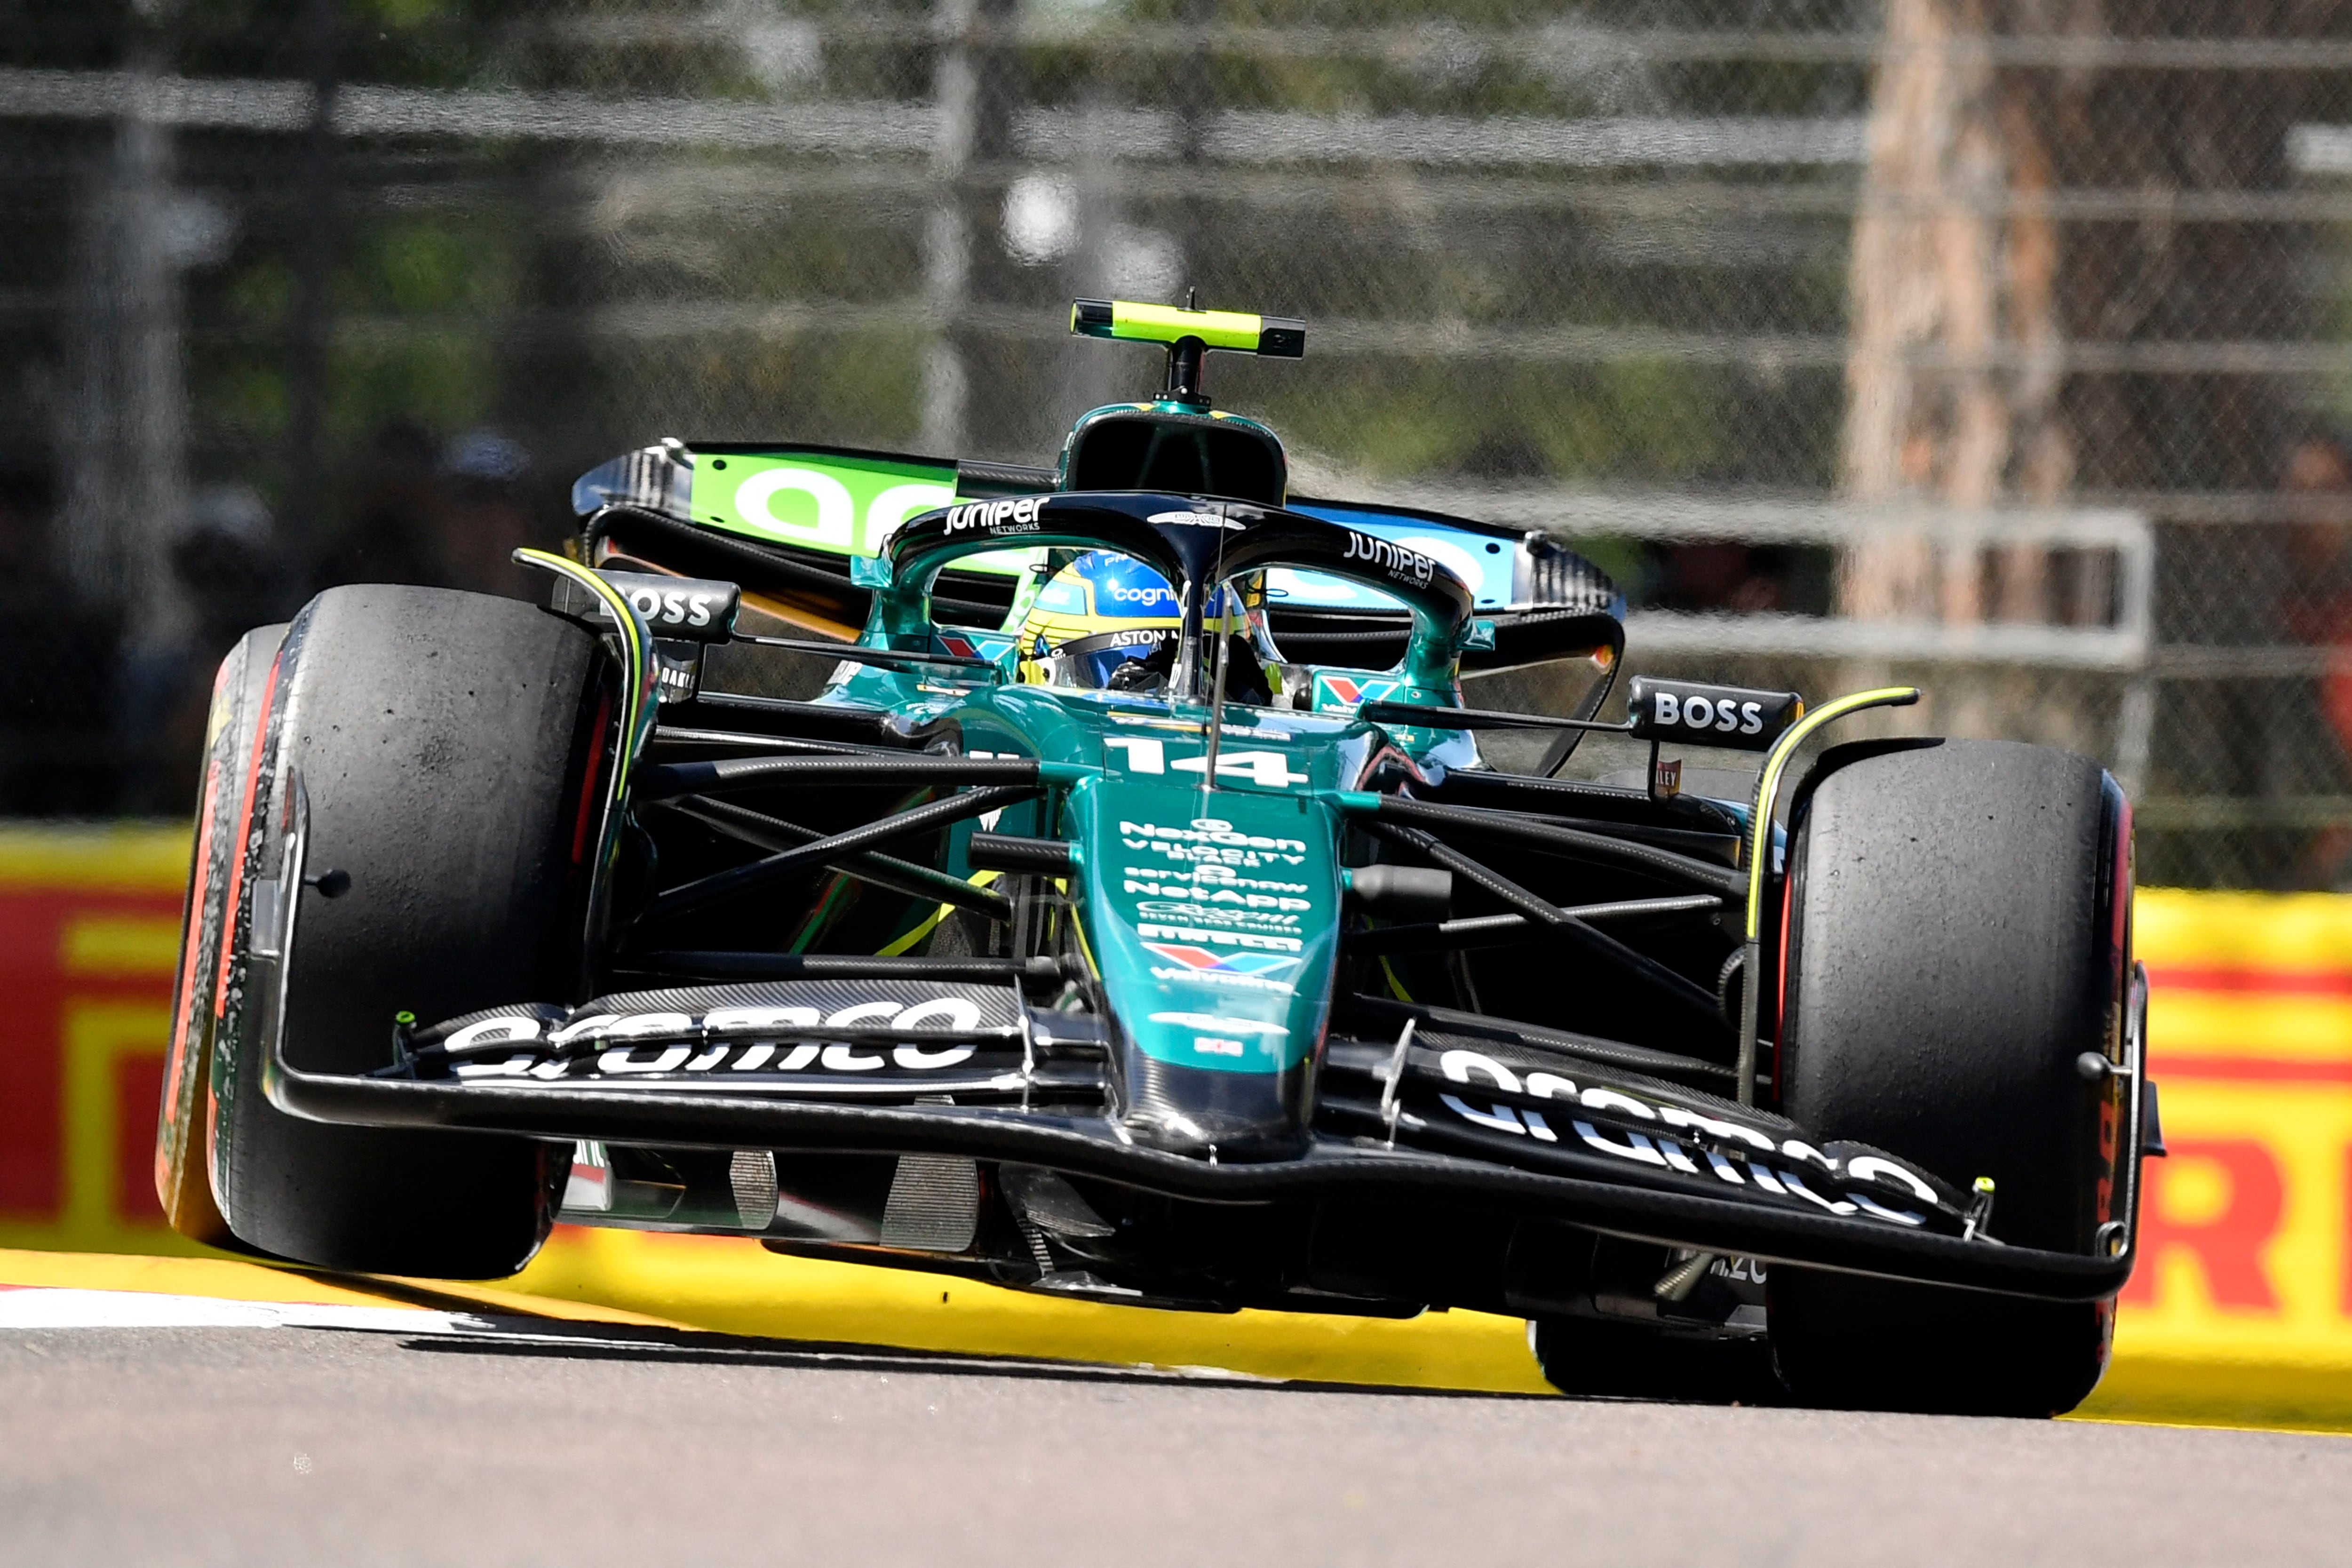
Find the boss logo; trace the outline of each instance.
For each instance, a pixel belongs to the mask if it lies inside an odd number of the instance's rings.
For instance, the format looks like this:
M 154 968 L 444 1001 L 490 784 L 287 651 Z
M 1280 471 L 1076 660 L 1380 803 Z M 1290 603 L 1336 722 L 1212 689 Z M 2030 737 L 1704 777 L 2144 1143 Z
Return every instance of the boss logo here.
M 1636 677 L 1630 686 L 1628 698 L 1633 734 L 1640 738 L 1753 751 L 1767 751 L 1804 710 L 1799 694 L 1661 680 Z
M 677 626 L 699 627 L 712 625 L 718 596 L 711 594 L 641 589 L 631 591 L 628 596 L 634 606 L 652 624 L 666 626 Z
M 737 585 L 729 582 L 605 571 L 600 574 L 625 597 L 656 637 L 668 639 L 709 642 L 724 641 L 730 637 L 740 593 Z
M 1741 702 L 1727 697 L 1711 702 L 1706 695 L 1691 695 L 1681 700 L 1681 710 L 1677 713 L 1677 698 L 1672 693 L 1656 693 L 1653 719 L 1663 729 L 1680 723 L 1697 731 L 1734 731 L 1751 736 L 1762 730 L 1760 704 L 1752 700 Z

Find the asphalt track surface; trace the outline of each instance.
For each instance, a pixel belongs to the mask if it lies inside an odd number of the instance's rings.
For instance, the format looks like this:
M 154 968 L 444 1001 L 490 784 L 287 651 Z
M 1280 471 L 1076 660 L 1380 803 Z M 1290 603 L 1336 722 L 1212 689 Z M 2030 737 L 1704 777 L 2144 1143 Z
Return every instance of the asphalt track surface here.
M 1981 1421 L 1325 1388 L 583 1329 L 503 1337 L 458 1328 L 433 1333 L 295 1328 L 0 1329 L 0 1563 L 27 1564 L 1038 1564 L 1477 1563 L 2001 1564 L 2344 1563 L 2352 1560 L 2352 1440 L 2326 1436 L 2109 1425 Z

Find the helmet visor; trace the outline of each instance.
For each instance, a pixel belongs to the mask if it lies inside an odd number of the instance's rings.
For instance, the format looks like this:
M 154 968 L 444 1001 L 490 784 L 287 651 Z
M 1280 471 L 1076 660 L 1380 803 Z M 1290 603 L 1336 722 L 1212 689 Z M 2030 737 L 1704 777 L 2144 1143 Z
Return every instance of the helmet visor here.
M 1143 688 L 1154 674 L 1163 682 L 1171 669 L 1180 632 L 1174 626 L 1121 628 L 1070 640 L 1051 652 L 1057 684 L 1089 689 Z

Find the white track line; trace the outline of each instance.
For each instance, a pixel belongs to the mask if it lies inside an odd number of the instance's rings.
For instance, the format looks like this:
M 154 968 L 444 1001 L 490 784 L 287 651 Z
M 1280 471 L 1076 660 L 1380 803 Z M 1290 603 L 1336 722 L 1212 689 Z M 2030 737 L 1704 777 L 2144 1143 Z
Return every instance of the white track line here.
M 237 1300 L 185 1295 L 77 1289 L 0 1288 L 0 1330 L 211 1328 L 308 1328 L 427 1334 L 481 1334 L 505 1331 L 506 1321 L 419 1309 Z
M 658 1337 L 596 1332 L 614 1326 L 509 1315 L 485 1315 L 410 1308 L 269 1302 L 131 1291 L 0 1285 L 0 1332 L 33 1331 L 199 1329 L 314 1329 L 451 1337 L 547 1345 L 584 1352 L 608 1348 L 655 1356 L 677 1349 L 699 1354 L 786 1355 L 798 1363 L 856 1365 L 908 1359 L 910 1370 L 979 1371 L 1065 1370 L 1095 1378 L 1173 1379 L 1208 1384 L 1277 1384 L 1289 1381 L 1210 1366 L 1105 1363 L 897 1352 L 887 1346 L 803 1348 L 788 1342 L 674 1346 Z

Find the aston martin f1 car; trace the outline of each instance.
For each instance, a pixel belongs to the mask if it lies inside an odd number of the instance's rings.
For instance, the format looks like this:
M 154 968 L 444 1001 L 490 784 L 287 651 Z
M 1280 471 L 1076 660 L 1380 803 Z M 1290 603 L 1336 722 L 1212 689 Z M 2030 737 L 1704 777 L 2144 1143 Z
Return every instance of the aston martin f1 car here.
M 1525 1317 L 1547 1375 L 1570 1392 L 2045 1415 L 2073 1406 L 2099 1378 L 2133 1248 L 2140 1156 L 2156 1140 L 2141 1047 L 2146 987 L 2130 958 L 2131 810 L 2096 763 L 2048 748 L 1949 739 L 1806 743 L 1844 715 L 1916 696 L 1889 688 L 1808 707 L 1796 693 L 1634 679 L 1612 710 L 1625 604 L 1604 574 L 1547 536 L 1396 507 L 1293 496 L 1282 443 L 1203 392 L 1211 351 L 1298 357 L 1303 323 L 1234 313 L 1080 300 L 1073 330 L 1166 352 L 1157 395 L 1085 413 L 1049 469 L 809 447 L 662 442 L 584 476 L 573 548 L 542 554 L 544 605 L 407 586 L 341 586 L 241 643 L 219 671 L 156 1169 L 173 1224 L 197 1239 L 327 1268 L 454 1279 L 512 1273 L 559 1222 L 740 1237 L 779 1252 L 914 1269 L 1112 1304 L 1402 1316 L 1454 1307 Z M 1568 766 L 1595 733 L 1648 766 L 1596 781 Z M 1743 767 L 1681 771 L 1695 750 Z

